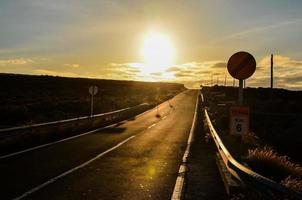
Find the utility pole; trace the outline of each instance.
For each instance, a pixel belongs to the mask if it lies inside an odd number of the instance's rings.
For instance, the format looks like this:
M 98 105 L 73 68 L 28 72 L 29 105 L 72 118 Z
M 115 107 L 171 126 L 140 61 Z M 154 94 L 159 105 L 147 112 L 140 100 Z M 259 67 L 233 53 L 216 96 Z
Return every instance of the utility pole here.
M 213 75 L 211 73 L 211 82 L 210 83 L 212 87 L 213 84 Z
M 227 76 L 225 74 L 224 86 L 226 86 L 226 82 Z
M 273 54 L 271 54 L 271 98 L 272 100 L 273 92 Z

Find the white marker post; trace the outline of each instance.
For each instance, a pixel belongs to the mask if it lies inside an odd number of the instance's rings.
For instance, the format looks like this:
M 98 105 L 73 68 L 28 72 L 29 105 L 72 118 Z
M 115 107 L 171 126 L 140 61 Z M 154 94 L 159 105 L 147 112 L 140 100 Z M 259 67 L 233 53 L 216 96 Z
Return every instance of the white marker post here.
M 98 92 L 98 87 L 96 86 L 90 86 L 89 88 L 89 92 L 91 96 L 91 110 L 90 115 L 92 118 L 93 114 L 93 108 L 94 100 L 93 102 L 94 98 L 94 94 L 95 96 Z

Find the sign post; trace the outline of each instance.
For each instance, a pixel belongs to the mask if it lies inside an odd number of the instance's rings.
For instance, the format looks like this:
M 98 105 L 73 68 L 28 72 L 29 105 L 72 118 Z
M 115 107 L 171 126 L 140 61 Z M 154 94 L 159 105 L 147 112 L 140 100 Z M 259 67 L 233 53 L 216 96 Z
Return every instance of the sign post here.
M 240 105 L 244 104 L 243 103 L 243 81 L 251 76 L 252 76 L 256 69 L 256 62 L 253 56 L 250 54 L 246 52 L 241 51 L 236 53 L 232 55 L 228 61 L 227 66 L 228 71 L 232 77 L 238 79 L 239 81 L 238 103 Z
M 89 92 L 91 96 L 91 110 L 90 115 L 92 118 L 93 114 L 93 108 L 94 100 L 93 102 L 94 98 L 94 97 L 98 92 L 98 87 L 96 86 L 90 86 L 89 88 Z
M 243 80 L 239 80 L 239 84 L 238 97 L 238 104 L 241 105 L 243 104 Z
M 227 66 L 228 71 L 232 77 L 239 80 L 238 99 L 238 106 L 230 108 L 230 134 L 237 135 L 241 136 L 249 132 L 250 117 L 249 119 L 249 107 L 243 107 L 243 89 L 245 80 L 251 76 L 252 76 L 256 69 L 256 62 L 253 56 L 246 52 L 241 51 L 236 53 L 232 55 L 228 61 Z M 234 86 L 234 81 L 233 84 Z
M 156 117 L 160 117 L 159 110 L 159 99 L 160 91 L 160 87 L 156 88 L 157 93 L 156 100 Z

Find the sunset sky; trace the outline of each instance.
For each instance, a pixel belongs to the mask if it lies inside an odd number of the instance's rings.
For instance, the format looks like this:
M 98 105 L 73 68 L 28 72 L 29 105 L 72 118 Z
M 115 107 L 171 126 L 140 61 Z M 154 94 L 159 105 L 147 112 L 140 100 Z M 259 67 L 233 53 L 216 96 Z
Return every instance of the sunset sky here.
M 61 76 L 152 81 L 169 81 L 185 83 L 191 86 L 209 82 L 212 76 L 216 83 L 218 77 L 221 85 L 228 74 L 228 84 L 231 85 L 232 81 L 226 70 L 226 62 L 231 55 L 238 51 L 247 51 L 255 56 L 257 63 L 256 73 L 247 82 L 247 86 L 254 86 L 269 87 L 269 76 L 270 54 L 275 53 L 275 64 L 276 86 L 296 90 L 302 90 L 302 0 L 296 0 L 198 0 L 161 0 L 58 0 L 0 0 L 0 73 L 44 74 Z

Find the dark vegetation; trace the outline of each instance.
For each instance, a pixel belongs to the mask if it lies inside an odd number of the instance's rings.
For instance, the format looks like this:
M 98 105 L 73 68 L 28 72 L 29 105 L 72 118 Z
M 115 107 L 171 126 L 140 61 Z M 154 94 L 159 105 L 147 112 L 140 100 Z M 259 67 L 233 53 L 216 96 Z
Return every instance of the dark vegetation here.
M 272 94 L 270 88 L 248 88 L 244 89 L 244 105 L 249 106 L 251 114 L 250 126 L 251 132 L 247 135 L 241 138 L 235 137 L 229 135 L 229 107 L 236 104 L 238 96 L 238 88 L 217 86 L 212 87 L 204 87 L 202 91 L 205 96 L 206 103 L 214 120 L 215 127 L 218 129 L 219 133 L 232 154 L 240 160 L 247 162 L 253 170 L 287 186 L 302 191 L 302 187 L 298 187 L 302 184 L 302 154 L 299 152 L 302 144 L 302 91 L 292 91 L 281 89 L 274 89 Z
M 99 90 L 98 94 L 94 98 L 94 114 L 102 113 L 133 106 L 143 103 L 156 104 L 172 97 L 185 89 L 183 85 L 172 83 L 158 83 L 129 81 L 107 80 L 80 78 L 68 78 L 48 76 L 14 75 L 16 74 L 0 74 L 0 128 L 39 123 L 90 115 L 90 106 L 91 98 L 88 89 L 92 84 L 98 86 Z

